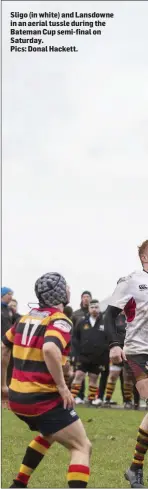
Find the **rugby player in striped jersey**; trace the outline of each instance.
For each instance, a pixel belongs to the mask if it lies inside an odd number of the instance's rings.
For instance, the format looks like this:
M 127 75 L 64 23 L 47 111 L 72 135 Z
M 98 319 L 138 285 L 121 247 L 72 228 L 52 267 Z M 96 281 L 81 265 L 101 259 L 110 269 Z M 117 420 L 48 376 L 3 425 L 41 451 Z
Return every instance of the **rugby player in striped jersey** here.
M 31 310 L 29 314 L 25 316 L 4 335 L 2 342 L 2 397 L 6 399 L 7 394 L 6 379 L 6 374 L 10 356 L 12 350 L 14 365 L 11 381 L 8 392 L 10 408 L 19 419 L 26 423 L 30 430 L 39 432 L 38 436 L 29 444 L 18 473 L 10 487 L 27 487 L 29 478 L 53 443 L 58 442 L 69 449 L 71 457 L 70 465 L 68 469 L 67 478 L 69 487 L 86 487 L 89 477 L 89 469 L 91 446 L 82 423 L 74 409 L 74 400 L 65 382 L 63 368 L 67 361 L 70 349 L 71 331 L 72 323 L 63 312 L 65 304 L 69 303 L 70 293 L 64 277 L 56 273 L 47 273 L 37 280 L 35 286 L 35 292 L 39 302 L 39 307 Z

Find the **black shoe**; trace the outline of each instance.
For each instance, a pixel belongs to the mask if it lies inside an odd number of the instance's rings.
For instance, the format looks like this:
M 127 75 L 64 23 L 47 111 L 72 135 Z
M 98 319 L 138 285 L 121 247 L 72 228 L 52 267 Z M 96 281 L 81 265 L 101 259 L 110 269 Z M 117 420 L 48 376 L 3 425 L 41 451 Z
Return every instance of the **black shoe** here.
M 116 401 L 108 400 L 105 399 L 104 402 L 105 406 L 106 405 L 114 406 L 118 404 L 117 403 Z
M 134 410 L 139 410 L 140 406 L 140 404 L 138 403 L 136 404 L 135 402 L 134 406 Z
M 92 400 L 86 399 L 85 401 L 85 405 L 87 405 L 87 407 L 92 406 Z
M 132 409 L 133 407 L 133 405 L 131 401 L 127 402 L 125 402 L 124 405 L 124 409 Z
M 111 404 L 112 405 L 110 401 L 106 400 L 105 400 L 103 404 L 103 407 L 107 408 L 111 408 Z
M 134 471 L 129 468 L 125 473 L 125 479 L 129 481 L 131 486 L 131 488 L 144 488 L 143 474 L 143 470 L 140 468 Z
M 17 480 L 14 480 L 12 486 L 11 484 L 10 488 L 19 488 L 17 489 L 23 488 L 27 488 L 27 486 L 26 485 L 22 483 Z

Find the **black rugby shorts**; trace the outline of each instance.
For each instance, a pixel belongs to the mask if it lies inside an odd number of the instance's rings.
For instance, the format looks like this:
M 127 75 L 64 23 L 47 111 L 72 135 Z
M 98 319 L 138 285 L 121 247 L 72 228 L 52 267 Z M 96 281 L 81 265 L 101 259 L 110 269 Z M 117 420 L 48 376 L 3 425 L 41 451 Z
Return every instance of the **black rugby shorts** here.
M 79 419 L 78 415 L 77 414 L 73 408 L 68 409 L 64 409 L 62 404 L 51 410 L 47 411 L 44 413 L 38 416 L 30 416 L 17 415 L 17 417 L 26 423 L 29 427 L 31 431 L 35 431 L 39 432 L 44 436 L 52 435 L 70 425 Z

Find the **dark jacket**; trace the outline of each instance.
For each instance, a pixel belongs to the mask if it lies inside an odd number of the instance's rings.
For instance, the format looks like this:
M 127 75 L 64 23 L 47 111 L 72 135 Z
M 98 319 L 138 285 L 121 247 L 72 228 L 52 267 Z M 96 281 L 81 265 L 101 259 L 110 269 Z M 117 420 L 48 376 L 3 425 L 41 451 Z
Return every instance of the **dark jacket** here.
M 10 310 L 12 325 L 14 325 L 14 324 L 19 322 L 21 318 L 21 315 L 18 313 L 14 313 L 14 312 Z
M 89 314 L 88 308 L 85 308 L 81 307 L 81 308 L 75 311 L 74 312 L 72 317 L 73 327 L 75 327 L 81 319 L 87 317 Z
M 73 327 L 72 331 L 71 346 L 71 358 L 75 358 L 76 361 L 78 354 L 78 343 L 76 339 L 76 337 L 74 333 L 75 328 L 78 326 L 80 320 L 84 319 L 89 315 L 88 308 L 83 308 L 81 305 L 81 308 L 75 311 L 74 312 L 72 318 Z
M 12 315 L 10 310 L 8 306 L 3 304 L 1 304 L 1 338 L 3 338 L 3 337 L 8 330 L 12 327 Z M 12 373 L 12 369 L 13 365 L 12 354 L 11 356 L 7 371 L 7 385 L 11 384 L 10 383 Z
M 10 327 L 11 328 L 17 321 L 18 323 L 21 317 L 20 314 L 16 313 L 13 313 L 11 309 L 8 306 L 2 305 L 1 309 L 2 323 L 1 331 L 2 337 L 3 337 Z M 8 366 L 7 373 L 7 384 L 9 387 L 9 385 L 11 381 L 13 366 L 13 361 L 12 352 L 11 354 L 10 361 Z
M 12 321 L 11 312 L 8 306 L 1 303 L 1 337 L 3 337 L 8 330 L 12 325 Z
M 99 358 L 104 352 L 108 351 L 108 345 L 106 337 L 104 330 L 104 323 L 102 314 L 100 314 L 96 320 L 95 325 L 92 327 L 88 316 L 79 321 L 77 325 L 73 331 L 73 336 L 75 339 L 75 343 L 77 347 L 78 358 L 81 362 L 97 364 L 99 362 Z

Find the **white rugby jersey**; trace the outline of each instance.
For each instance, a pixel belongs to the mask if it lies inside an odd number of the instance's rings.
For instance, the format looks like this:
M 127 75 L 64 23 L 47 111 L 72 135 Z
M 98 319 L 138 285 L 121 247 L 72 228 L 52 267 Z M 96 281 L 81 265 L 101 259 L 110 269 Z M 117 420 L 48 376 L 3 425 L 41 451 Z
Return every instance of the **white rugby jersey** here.
M 127 277 L 123 278 L 118 284 L 112 296 L 109 301 L 109 305 L 117 307 L 125 311 L 127 321 L 126 334 L 124 346 L 124 350 L 126 354 L 148 354 L 148 272 L 143 271 L 136 271 Z

